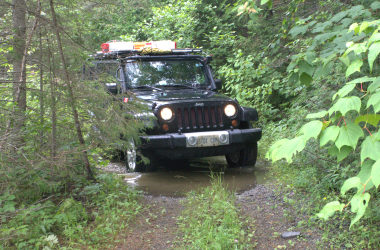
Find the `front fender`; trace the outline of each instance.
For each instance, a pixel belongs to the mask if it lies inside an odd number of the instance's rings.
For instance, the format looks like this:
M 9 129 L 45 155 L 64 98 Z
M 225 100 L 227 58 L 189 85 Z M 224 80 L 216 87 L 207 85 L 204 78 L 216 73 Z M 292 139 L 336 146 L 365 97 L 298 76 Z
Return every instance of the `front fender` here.
M 247 107 L 241 107 L 241 121 L 258 121 L 258 113 L 256 109 Z

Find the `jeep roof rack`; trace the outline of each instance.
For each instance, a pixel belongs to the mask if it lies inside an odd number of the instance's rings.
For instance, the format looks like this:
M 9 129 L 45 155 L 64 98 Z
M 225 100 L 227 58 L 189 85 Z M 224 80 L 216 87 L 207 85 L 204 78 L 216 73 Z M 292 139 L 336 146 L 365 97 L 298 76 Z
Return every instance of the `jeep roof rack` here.
M 164 41 L 137 42 L 111 41 L 110 41 L 101 45 L 102 50 L 98 52 L 93 57 L 97 59 L 117 59 L 124 58 L 129 56 L 150 55 L 180 55 L 196 53 L 200 53 L 203 51 L 201 49 L 197 49 L 189 48 L 180 49 L 176 48 L 176 42 L 167 40 Z

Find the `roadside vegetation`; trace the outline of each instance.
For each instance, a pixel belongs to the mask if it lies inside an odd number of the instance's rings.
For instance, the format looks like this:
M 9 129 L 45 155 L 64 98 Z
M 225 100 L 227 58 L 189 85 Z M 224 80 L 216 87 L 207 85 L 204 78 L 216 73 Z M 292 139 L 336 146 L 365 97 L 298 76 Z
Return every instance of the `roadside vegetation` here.
M 79 182 L 72 185 L 69 191 L 54 194 L 36 202 L 32 205 L 16 207 L 19 203 L 16 196 L 5 193 L 1 197 L 1 236 L 2 248 L 7 249 L 11 248 L 24 249 L 37 248 L 54 249 L 63 247 L 77 249 L 84 246 L 99 249 L 109 246 L 110 241 L 117 243 L 117 237 L 119 232 L 128 227 L 129 221 L 135 217 L 140 211 L 141 207 L 138 202 L 139 194 L 127 186 L 122 179 L 111 174 L 97 174 L 98 183 L 91 183 L 87 181 Z
M 35 248 L 65 246 L 75 248 L 82 246 L 101 248 L 107 238 L 117 234 L 139 210 L 138 194 L 126 187 L 118 177 L 98 173 L 94 167 L 105 163 L 115 150 L 125 150 L 127 145 L 120 135 L 137 138 L 143 124 L 121 114 L 126 110 L 137 112 L 143 108 L 130 105 L 119 106 L 106 93 L 100 79 L 85 82 L 82 76 L 84 62 L 108 40 L 175 40 L 179 47 L 201 47 L 206 53 L 214 55 L 213 65 L 216 77 L 223 80 L 225 92 L 243 104 L 257 108 L 260 116 L 258 126 L 263 128 L 263 138 L 259 144 L 261 159 L 267 157 L 275 162 L 269 171 L 280 184 L 279 189 L 295 192 L 296 198 L 283 198 L 310 219 L 301 223 L 323 230 L 323 243 L 336 248 L 379 248 L 380 199 L 378 191 L 380 171 L 379 110 L 380 2 L 371 0 L 340 1 L 336 0 L 259 0 L 220 1 L 212 0 L 138 0 L 93 1 L 81 0 L 68 1 L 6 0 L 0 3 L 0 239 L 2 248 Z M 233 205 L 233 195 L 226 192 L 216 180 L 212 188 L 188 195 L 186 209 L 180 222 L 187 247 L 219 247 L 212 237 L 220 238 L 220 247 L 244 248 L 250 235 L 241 233 L 244 228 Z M 201 233 L 207 229 L 199 224 L 200 220 L 209 221 L 208 236 Z M 211 222 L 212 216 L 216 216 L 221 224 Z
M 227 190 L 223 185 L 221 177 L 213 176 L 211 185 L 198 192 L 190 192 L 183 202 L 185 208 L 178 220 L 179 227 L 181 232 L 179 237 L 181 238 L 179 242 L 180 248 L 187 249 L 249 249 L 253 247 L 250 243 L 251 238 L 253 237 L 254 229 L 243 222 L 239 215 L 239 210 L 235 205 L 235 198 L 234 194 Z

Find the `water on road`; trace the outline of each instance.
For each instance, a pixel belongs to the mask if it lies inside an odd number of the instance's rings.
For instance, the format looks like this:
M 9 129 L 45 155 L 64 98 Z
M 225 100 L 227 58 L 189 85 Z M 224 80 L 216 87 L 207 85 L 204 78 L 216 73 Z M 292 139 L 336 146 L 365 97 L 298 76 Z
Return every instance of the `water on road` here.
M 257 184 L 262 184 L 265 180 L 264 173 L 265 163 L 261 162 L 257 162 L 255 167 L 239 168 L 227 168 L 227 164 L 224 157 L 209 157 L 192 161 L 187 165 L 169 169 L 164 166 L 159 166 L 157 171 L 148 173 L 126 173 L 122 174 L 128 184 L 139 190 L 143 191 L 147 194 L 155 196 L 161 196 L 180 197 L 192 190 L 196 191 L 200 188 L 210 185 L 211 175 L 220 176 L 227 188 L 237 193 L 241 193 L 252 188 Z M 123 163 L 113 163 L 123 169 Z

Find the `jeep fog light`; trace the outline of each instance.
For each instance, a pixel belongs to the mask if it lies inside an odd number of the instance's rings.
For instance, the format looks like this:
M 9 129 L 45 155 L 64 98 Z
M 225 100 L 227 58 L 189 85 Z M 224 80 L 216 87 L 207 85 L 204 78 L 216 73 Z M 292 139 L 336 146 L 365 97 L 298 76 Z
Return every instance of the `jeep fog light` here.
M 166 107 L 164 108 L 160 111 L 160 115 L 163 120 L 167 121 L 172 119 L 173 117 L 173 112 L 170 108 Z
M 193 146 L 195 146 L 197 142 L 197 137 L 193 136 L 191 136 L 187 138 L 187 141 L 188 145 Z
M 229 143 L 228 142 L 228 135 L 224 134 L 221 134 L 219 137 L 219 139 L 220 143 L 225 144 Z
M 236 107 L 232 104 L 227 104 L 224 109 L 224 112 L 227 117 L 231 117 L 235 116 L 237 112 Z

